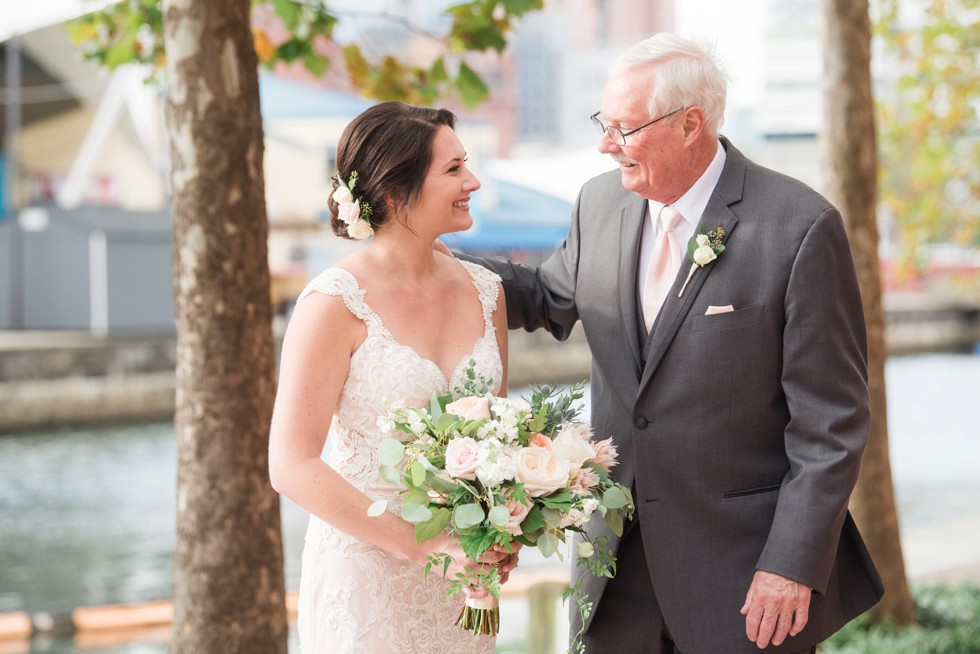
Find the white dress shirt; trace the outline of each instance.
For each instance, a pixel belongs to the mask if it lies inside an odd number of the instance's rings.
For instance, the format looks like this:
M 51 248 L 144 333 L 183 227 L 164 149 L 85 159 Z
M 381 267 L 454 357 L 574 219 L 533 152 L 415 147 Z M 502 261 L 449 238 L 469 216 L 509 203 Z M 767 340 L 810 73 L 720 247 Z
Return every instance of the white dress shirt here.
M 687 242 L 694 235 L 710 197 L 721 175 L 727 156 L 724 148 L 719 140 L 715 155 L 703 173 L 690 189 L 672 204 L 682 215 L 684 219 L 675 231 L 682 247 L 682 253 L 686 262 Z M 655 243 L 662 233 L 662 227 L 658 218 L 664 203 L 648 199 L 649 219 L 645 221 L 642 230 L 639 265 L 637 270 L 638 280 L 638 297 L 643 297 L 646 284 L 646 272 L 650 265 L 651 253 Z M 705 225 L 704 230 L 709 231 L 718 225 Z M 682 263 L 681 269 L 686 271 L 689 267 Z

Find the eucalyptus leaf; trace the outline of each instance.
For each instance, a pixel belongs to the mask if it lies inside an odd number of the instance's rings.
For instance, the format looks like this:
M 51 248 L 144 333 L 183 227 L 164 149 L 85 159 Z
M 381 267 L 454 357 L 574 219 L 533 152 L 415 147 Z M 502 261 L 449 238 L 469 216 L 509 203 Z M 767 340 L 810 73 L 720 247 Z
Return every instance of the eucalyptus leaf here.
M 402 442 L 394 438 L 384 438 L 378 446 L 378 462 L 383 465 L 394 466 L 401 462 L 404 455 L 405 448 Z
M 404 520 L 413 523 L 419 523 L 429 520 L 432 516 L 432 511 L 426 506 L 412 502 L 407 502 L 403 505 L 402 512 L 402 516 Z
M 440 508 L 432 511 L 431 518 L 422 522 L 416 523 L 415 530 L 416 542 L 422 542 L 438 535 L 443 532 L 448 525 L 451 517 L 451 512 L 445 508 Z
M 370 505 L 366 514 L 370 517 L 377 517 L 383 514 L 387 509 L 388 504 L 387 500 L 379 499 Z
M 607 524 L 613 532 L 616 535 L 621 537 L 623 533 L 623 526 L 624 526 L 622 514 L 620 511 L 610 510 L 605 514 L 605 520 Z
M 465 504 L 456 507 L 453 512 L 453 521 L 454 525 L 461 529 L 466 529 L 480 524 L 486 516 L 485 512 L 479 504 Z
M 595 549 L 593 545 L 588 541 L 583 541 L 577 542 L 577 551 L 579 556 L 583 558 L 589 558 L 595 554 Z
M 426 471 L 424 466 L 420 461 L 416 460 L 411 464 L 410 469 L 412 483 L 414 486 L 418 486 L 422 485 L 426 478 Z
M 401 484 L 402 480 L 402 473 L 396 468 L 390 465 L 381 465 L 379 469 L 380 476 L 388 483 L 397 486 Z
M 510 514 L 506 507 L 497 505 L 489 510 L 489 521 L 493 526 L 502 528 L 507 526 L 510 519 Z
M 602 498 L 602 504 L 611 509 L 617 509 L 625 507 L 628 503 L 628 499 L 621 489 L 617 486 L 613 486 L 606 490 Z
M 537 539 L 536 546 L 544 557 L 548 558 L 557 553 L 558 540 L 553 532 L 545 532 Z

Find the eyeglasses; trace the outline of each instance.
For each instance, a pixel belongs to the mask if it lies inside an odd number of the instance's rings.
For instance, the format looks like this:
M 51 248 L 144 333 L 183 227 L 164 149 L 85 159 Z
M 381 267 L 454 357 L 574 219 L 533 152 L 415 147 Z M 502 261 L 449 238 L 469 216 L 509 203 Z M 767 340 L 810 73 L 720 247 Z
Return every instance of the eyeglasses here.
M 622 129 L 605 124 L 603 120 L 600 116 L 600 112 L 596 112 L 589 117 L 600 135 L 607 133 L 612 141 L 620 145 L 626 145 L 626 137 L 636 133 L 645 128 L 669 117 L 685 109 L 686 108 L 679 108 L 649 122 L 632 130 L 624 131 Z

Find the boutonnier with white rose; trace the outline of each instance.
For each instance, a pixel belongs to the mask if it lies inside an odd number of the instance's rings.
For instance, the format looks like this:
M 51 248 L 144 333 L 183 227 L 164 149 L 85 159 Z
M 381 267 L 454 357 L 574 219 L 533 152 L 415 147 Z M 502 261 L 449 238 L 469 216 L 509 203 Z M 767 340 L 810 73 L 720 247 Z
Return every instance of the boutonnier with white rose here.
M 577 549 L 580 564 L 593 574 L 612 578 L 616 572 L 615 559 L 604 536 L 591 541 L 583 526 L 597 515 L 603 517 L 613 532 L 621 536 L 625 520 L 632 518 L 634 507 L 630 490 L 613 479 L 609 471 L 616 463 L 617 453 L 611 439 L 595 440 L 589 425 L 577 420 L 581 408 L 574 405 L 583 395 L 581 383 L 561 393 L 549 388 L 533 388 L 530 400 L 496 397 L 489 392 L 490 381 L 476 375 L 471 361 L 466 382 L 446 396 L 434 397 L 428 408 L 388 407 L 388 414 L 377 419 L 380 430 L 391 435 L 379 444 L 378 457 L 383 479 L 402 489 L 401 517 L 414 524 L 418 543 L 446 532 L 455 537 L 468 558 L 477 561 L 495 545 L 512 552 L 514 542 L 538 548 L 546 557 L 561 555 L 568 531 L 583 534 Z M 494 566 L 485 572 L 460 573 L 450 580 L 450 596 L 469 587 L 482 587 L 490 591 L 486 598 L 467 598 L 457 625 L 476 634 L 497 634 L 499 627 L 499 573 Z M 578 584 L 566 591 L 565 599 L 573 596 L 584 623 L 592 607 Z M 447 552 L 431 555 L 425 569 L 447 571 L 450 561 Z M 379 515 L 388 508 L 388 502 L 380 499 L 371 506 L 368 515 Z M 573 650 L 582 651 L 580 637 L 576 635 Z
M 724 228 L 720 226 L 706 233 L 704 231 L 703 224 L 699 224 L 699 233 L 695 234 L 687 243 L 688 257 L 693 263 L 677 297 L 681 297 L 688 283 L 698 267 L 702 267 L 714 261 L 725 249 L 723 242 L 725 234 Z

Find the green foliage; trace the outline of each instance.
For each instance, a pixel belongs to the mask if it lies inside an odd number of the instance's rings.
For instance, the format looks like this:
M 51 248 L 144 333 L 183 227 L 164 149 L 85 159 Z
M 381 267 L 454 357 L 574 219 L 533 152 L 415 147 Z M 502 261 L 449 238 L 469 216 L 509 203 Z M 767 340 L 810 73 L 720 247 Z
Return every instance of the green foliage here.
M 894 87 L 878 90 L 880 181 L 881 202 L 896 219 L 903 267 L 906 273 L 916 268 L 919 247 L 932 241 L 980 245 L 980 124 L 977 113 L 980 103 L 980 8 L 976 0 L 878 0 L 878 20 L 874 29 L 889 55 L 897 58 L 903 71 Z M 902 23 L 901 4 L 921 15 L 911 30 Z
M 443 52 L 453 56 L 457 71 L 455 75 L 448 74 L 445 54 L 438 56 L 428 67 L 406 63 L 390 55 L 373 61 L 357 43 L 348 44 L 340 48 L 347 74 L 356 89 L 366 97 L 382 100 L 399 100 L 414 104 L 430 105 L 440 98 L 454 93 L 471 108 L 487 99 L 489 90 L 480 75 L 461 57 L 470 52 L 503 51 L 515 21 L 525 14 L 543 8 L 543 0 L 476 0 L 450 6 L 444 12 L 452 19 L 448 32 L 442 36 L 425 35 L 442 43 Z M 85 55 L 110 68 L 129 63 L 142 63 L 159 70 L 165 63 L 161 0 L 123 0 L 104 9 L 87 14 L 69 23 L 68 29 L 73 41 L 82 46 Z M 254 25 L 252 31 L 255 50 L 261 64 L 271 69 L 279 62 L 287 64 L 300 63 L 315 76 L 322 76 L 332 64 L 323 46 L 331 42 L 340 17 L 331 11 L 325 0 L 250 0 L 253 8 L 259 7 L 277 18 L 288 32 L 288 38 L 275 44 L 265 29 Z M 409 29 L 422 33 L 410 25 Z
M 873 624 L 866 614 L 846 626 L 819 648 L 820 654 L 980 654 L 980 586 L 971 584 L 953 585 L 929 585 L 915 589 L 913 593 L 920 626 L 901 628 L 888 624 Z

